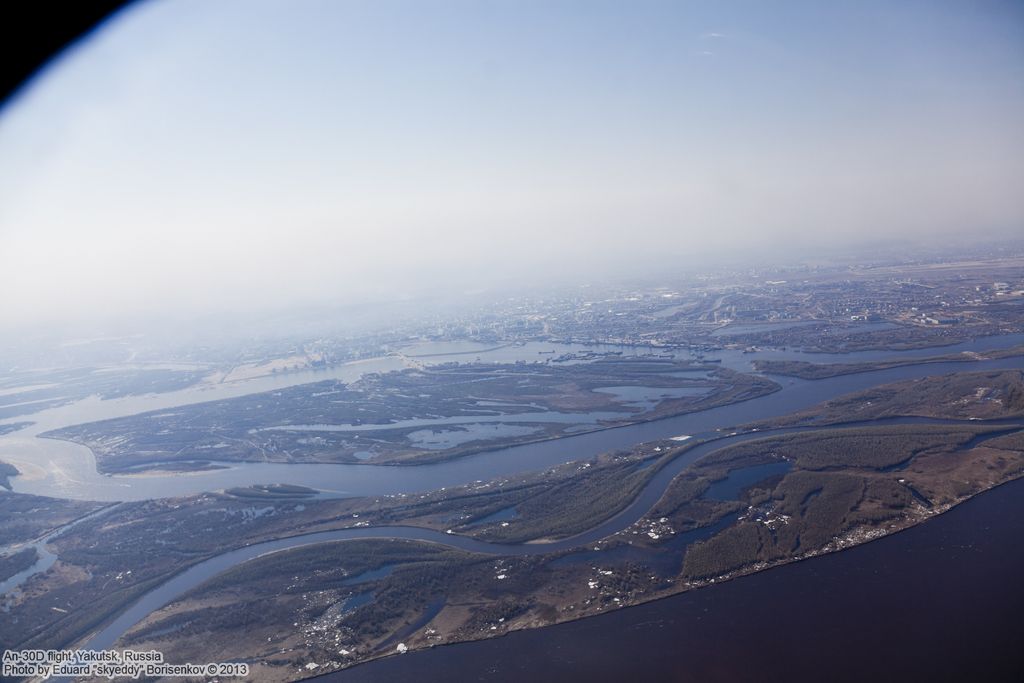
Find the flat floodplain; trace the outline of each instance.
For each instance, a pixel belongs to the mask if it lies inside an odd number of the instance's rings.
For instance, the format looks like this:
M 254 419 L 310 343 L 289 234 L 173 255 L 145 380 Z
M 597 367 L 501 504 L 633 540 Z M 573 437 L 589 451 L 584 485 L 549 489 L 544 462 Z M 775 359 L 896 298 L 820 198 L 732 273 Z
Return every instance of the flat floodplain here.
M 370 374 L 351 384 L 329 381 L 60 429 L 43 435 L 86 443 L 96 455 L 98 468 L 104 472 L 136 472 L 142 469 L 194 469 L 198 461 L 234 462 L 420 464 L 437 462 L 485 450 L 550 439 L 693 412 L 762 396 L 779 389 L 773 381 L 709 364 L 679 362 L 662 358 L 605 359 L 585 364 L 533 363 L 446 365 Z
M 329 683 L 359 683 L 383 680 L 451 681 L 455 679 L 501 681 L 693 680 L 710 681 L 869 680 L 1019 680 L 1024 671 L 1023 631 L 1020 616 L 1024 601 L 1018 588 L 1024 557 L 1024 480 L 1017 480 L 975 497 L 947 513 L 894 535 L 845 551 L 631 608 L 540 630 L 519 631 L 500 638 L 432 649 L 377 661 L 318 679 Z M 850 656 L 852 650 L 871 654 L 862 657 Z
M 31 508 L 39 529 L 23 528 L 5 551 L 8 591 L 0 640 L 23 646 L 82 643 L 159 649 L 174 661 L 229 661 L 244 655 L 261 681 L 285 681 L 416 651 L 588 620 L 678 595 L 706 592 L 887 537 L 936 517 L 1024 473 L 1020 435 L 1024 401 L 1017 326 L 1002 322 L 1018 310 L 996 303 L 992 320 L 936 318 L 792 324 L 778 311 L 764 314 L 763 297 L 724 293 L 681 307 L 676 303 L 602 314 L 600 325 L 650 325 L 661 346 L 526 339 L 500 343 L 405 342 L 370 360 L 328 364 L 326 348 L 220 367 L 212 374 L 134 377 L 131 391 L 106 398 L 107 369 L 94 386 L 85 370 L 65 398 L 40 378 L 21 377 L 4 390 L 13 412 L 2 440 L 10 510 Z M 675 323 L 704 326 L 703 341 L 674 344 Z M 23 494 L 40 492 L 109 503 L 68 505 Z M 911 327 L 900 346 L 887 343 Z

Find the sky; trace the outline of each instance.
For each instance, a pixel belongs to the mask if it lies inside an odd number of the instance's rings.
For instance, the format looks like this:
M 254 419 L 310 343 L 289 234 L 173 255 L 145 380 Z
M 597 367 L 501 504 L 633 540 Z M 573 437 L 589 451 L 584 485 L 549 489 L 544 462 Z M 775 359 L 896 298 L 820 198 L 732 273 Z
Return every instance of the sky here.
M 464 288 L 641 273 L 648 269 L 698 265 L 714 255 L 841 247 L 896 238 L 927 243 L 952 237 L 1005 238 L 1024 234 L 1024 3 L 885 0 L 743 2 L 366 0 L 154 0 L 131 5 L 49 65 L 0 111 L 0 327 L 138 313 L 231 310 L 382 299 L 442 287 Z

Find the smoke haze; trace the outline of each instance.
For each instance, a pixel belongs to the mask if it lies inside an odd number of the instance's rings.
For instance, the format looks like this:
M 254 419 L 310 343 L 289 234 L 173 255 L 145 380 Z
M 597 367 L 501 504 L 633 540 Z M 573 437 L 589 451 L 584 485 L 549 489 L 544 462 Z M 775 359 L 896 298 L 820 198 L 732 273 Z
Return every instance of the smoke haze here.
M 0 280 L 3 326 L 146 311 L 203 312 L 404 296 L 417 291 L 645 271 L 721 255 L 834 248 L 894 238 L 923 243 L 949 238 L 1002 238 L 1020 235 L 1024 210 L 1024 8 L 1013 2 L 712 3 L 474 2 L 175 2 L 156 0 L 131 6 L 57 61 L 0 112 Z

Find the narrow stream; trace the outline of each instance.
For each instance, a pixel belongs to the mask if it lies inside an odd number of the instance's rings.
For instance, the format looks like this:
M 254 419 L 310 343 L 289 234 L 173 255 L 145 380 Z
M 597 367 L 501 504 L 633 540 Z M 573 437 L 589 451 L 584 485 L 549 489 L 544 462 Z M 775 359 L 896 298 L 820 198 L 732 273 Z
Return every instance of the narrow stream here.
M 586 546 L 625 529 L 643 517 L 660 498 L 676 475 L 693 462 L 721 448 L 764 437 L 818 429 L 814 427 L 795 427 L 761 432 L 748 432 L 714 439 L 700 444 L 686 451 L 666 465 L 648 482 L 633 501 L 621 511 L 587 531 L 554 542 L 505 544 L 487 542 L 468 537 L 415 527 L 397 525 L 352 528 L 306 534 L 259 543 L 224 553 L 193 566 L 147 593 L 106 627 L 89 639 L 84 648 L 89 649 L 109 649 L 128 630 L 147 616 L 211 578 L 245 562 L 267 554 L 320 543 L 359 539 L 400 539 L 430 542 L 475 553 L 503 556 L 531 556 L 548 554 Z M 921 418 L 890 418 L 864 424 L 927 424 L 932 425 L 955 424 L 982 424 L 978 422 Z M 983 424 L 1012 424 L 1009 420 L 983 422 Z

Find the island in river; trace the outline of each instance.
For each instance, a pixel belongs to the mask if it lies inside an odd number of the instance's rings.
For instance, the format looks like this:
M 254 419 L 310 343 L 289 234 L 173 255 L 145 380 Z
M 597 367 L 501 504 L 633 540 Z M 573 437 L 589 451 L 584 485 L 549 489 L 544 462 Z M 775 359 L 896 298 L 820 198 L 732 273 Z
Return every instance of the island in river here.
M 204 350 L 133 336 L 104 347 L 62 344 L 49 356 L 34 341 L 13 357 L 5 346 L 0 393 L 0 455 L 22 471 L 9 479 L 15 491 L 123 504 L 96 504 L 1 492 L 0 524 L 10 540 L 0 552 L 4 585 L 0 641 L 7 646 L 158 646 L 171 660 L 252 658 L 258 677 L 274 681 L 307 677 L 431 645 L 480 639 L 598 614 L 629 615 L 618 608 L 676 592 L 701 596 L 709 584 L 743 585 L 726 579 L 835 550 L 912 526 L 1020 472 L 1019 356 L 1024 290 L 1018 258 L 991 262 L 728 274 L 655 288 L 600 286 L 542 299 L 523 298 L 461 313 L 457 325 L 388 322 L 390 329 L 352 336 L 299 332 L 286 339 L 250 339 Z M 749 376 L 755 361 L 794 362 L 790 376 Z M 909 383 L 912 378 L 971 370 L 985 371 Z M 59 428 L 59 436 L 96 447 L 37 436 Z
M 1024 441 L 1021 408 L 1012 398 L 1023 388 L 1020 370 L 956 375 L 919 380 L 912 395 L 937 405 L 914 406 L 906 391 L 882 387 L 871 401 L 888 400 L 865 417 L 916 415 L 854 426 L 798 426 L 683 441 L 664 440 L 535 473 L 430 493 L 341 500 L 311 499 L 305 490 L 245 491 L 123 504 L 83 523 L 80 533 L 55 539 L 58 562 L 5 604 L 10 619 L 0 626 L 0 640 L 21 647 L 80 642 L 138 598 L 160 590 L 169 578 L 225 552 L 224 544 L 253 553 L 251 560 L 217 567 L 119 631 L 101 631 L 124 646 L 160 649 L 171 662 L 245 657 L 256 662 L 260 679 L 288 680 L 373 659 L 405 649 L 477 639 L 593 615 L 862 543 L 919 523 L 980 492 L 1024 474 Z M 920 417 L 945 414 L 941 404 L 955 399 L 958 419 Z M 974 388 L 950 399 L 950 387 Z M 304 547 L 302 540 L 341 540 Z
M 756 398 L 779 390 L 779 385 L 764 377 L 741 373 L 713 364 L 693 363 L 653 357 L 631 357 L 564 365 L 541 363 L 495 364 L 491 363 L 449 364 L 369 374 L 350 384 L 335 380 L 61 428 L 41 435 L 84 443 L 95 453 L 99 471 L 111 474 L 150 470 L 191 470 L 210 466 L 208 462 L 427 464 L 518 444 L 537 442 L 691 413 Z

